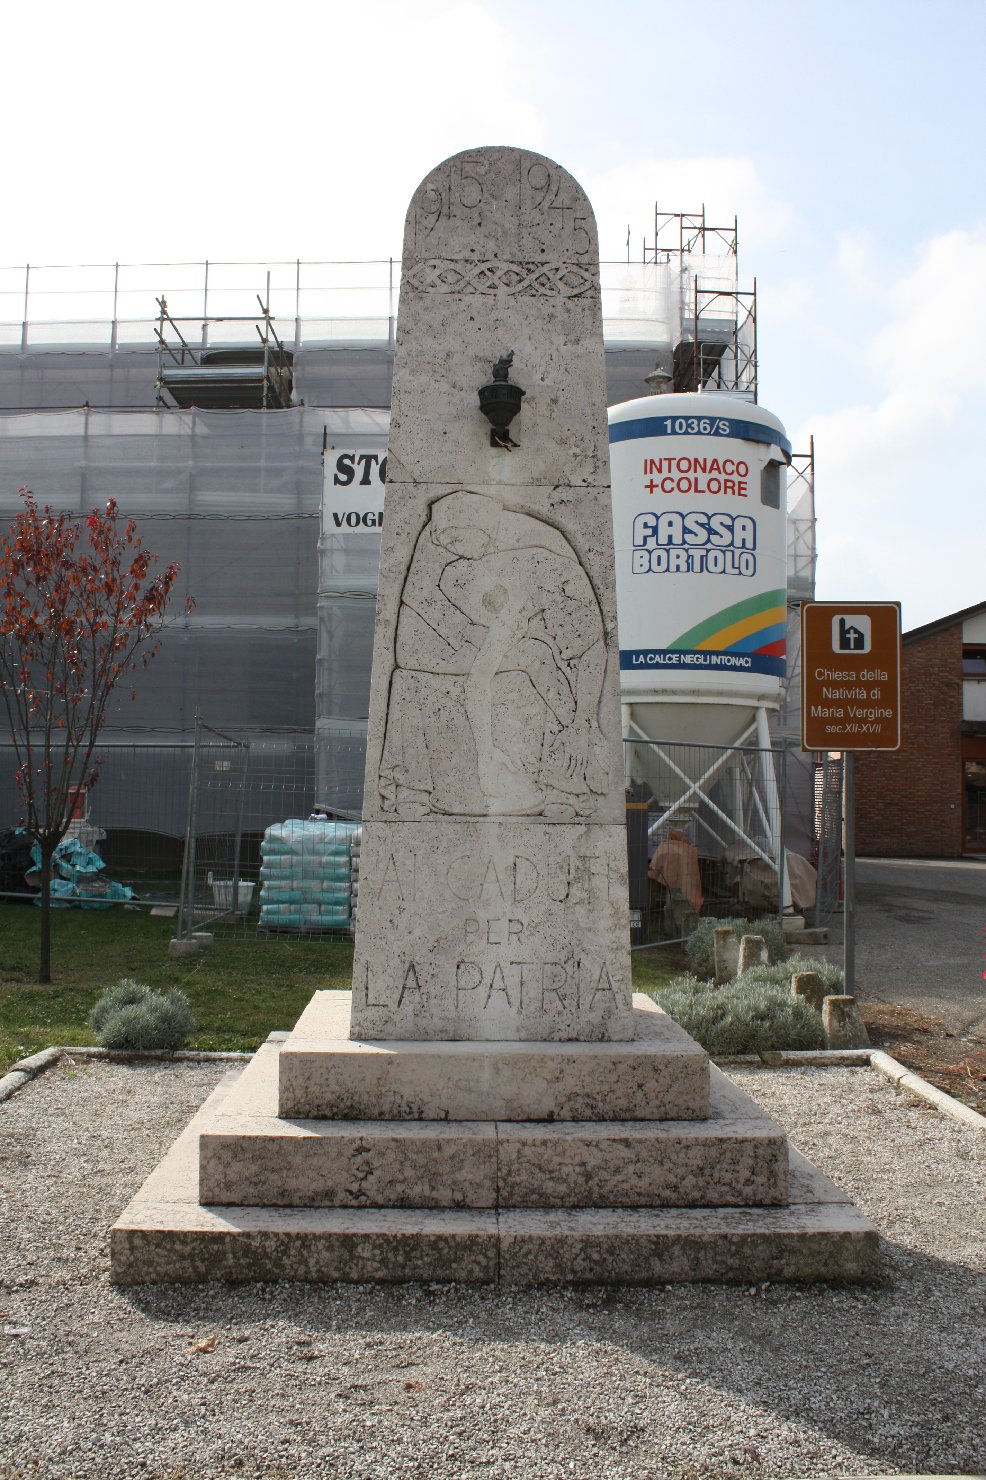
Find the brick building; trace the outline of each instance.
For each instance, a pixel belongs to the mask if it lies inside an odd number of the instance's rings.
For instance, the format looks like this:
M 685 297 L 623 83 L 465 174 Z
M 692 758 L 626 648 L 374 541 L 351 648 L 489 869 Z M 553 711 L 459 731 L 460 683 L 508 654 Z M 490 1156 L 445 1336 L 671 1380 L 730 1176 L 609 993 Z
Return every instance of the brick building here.
M 902 744 L 899 752 L 860 753 L 856 760 L 856 821 L 858 854 L 879 856 L 948 857 L 986 853 L 986 601 L 903 634 L 902 701 Z

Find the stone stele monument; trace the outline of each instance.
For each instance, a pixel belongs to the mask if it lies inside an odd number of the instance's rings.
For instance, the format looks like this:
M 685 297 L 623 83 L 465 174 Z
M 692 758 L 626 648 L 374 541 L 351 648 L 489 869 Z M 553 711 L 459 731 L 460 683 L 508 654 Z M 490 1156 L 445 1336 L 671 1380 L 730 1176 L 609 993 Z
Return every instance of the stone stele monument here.
M 242 1073 L 219 1086 L 114 1227 L 110 1245 L 117 1282 L 253 1279 L 661 1283 L 674 1280 L 869 1279 L 877 1235 L 846 1199 L 788 1146 L 783 1131 L 710 1065 L 702 1049 L 631 985 L 613 551 L 598 250 L 593 211 L 577 182 L 549 158 L 498 146 L 462 152 L 432 170 L 411 199 L 405 233 L 369 724 L 353 993 L 317 992 L 291 1034 L 273 1034 Z

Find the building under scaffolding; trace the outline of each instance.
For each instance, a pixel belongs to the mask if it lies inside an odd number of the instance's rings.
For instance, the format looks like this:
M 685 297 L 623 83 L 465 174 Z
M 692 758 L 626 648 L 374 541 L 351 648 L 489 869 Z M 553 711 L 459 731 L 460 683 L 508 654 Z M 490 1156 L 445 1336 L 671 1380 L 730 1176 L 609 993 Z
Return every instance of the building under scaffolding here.
M 0 271 L 0 519 L 16 512 L 20 487 L 31 487 L 41 502 L 81 512 L 110 498 L 137 520 L 150 548 L 183 568 L 174 610 L 191 594 L 195 611 L 176 620 L 132 701 L 121 697 L 104 736 L 106 748 L 125 743 L 131 760 L 117 785 L 99 787 L 100 824 L 180 836 L 186 826 L 177 788 L 154 785 L 163 747 L 190 745 L 197 714 L 229 735 L 264 735 L 267 753 L 280 749 L 287 764 L 316 738 L 317 777 L 311 799 L 349 813 L 359 812 L 399 271 L 398 263 L 360 262 L 20 268 Z M 670 378 L 674 388 L 714 387 L 756 399 L 756 296 L 738 288 L 735 232 L 708 227 L 699 216 L 656 216 L 654 240 L 636 261 L 601 265 L 608 397 L 612 404 L 645 393 L 647 377 Z M 813 466 L 810 452 L 794 459 L 790 494 L 789 588 L 794 601 L 811 594 L 814 563 Z M 0 826 L 17 815 L 10 765 L 0 773 Z M 780 736 L 796 735 L 797 693 L 780 715 Z

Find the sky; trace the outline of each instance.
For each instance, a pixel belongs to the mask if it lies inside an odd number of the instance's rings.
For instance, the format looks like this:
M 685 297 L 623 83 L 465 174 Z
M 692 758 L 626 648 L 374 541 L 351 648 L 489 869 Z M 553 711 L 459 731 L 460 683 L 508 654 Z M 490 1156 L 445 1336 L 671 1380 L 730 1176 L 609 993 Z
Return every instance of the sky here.
M 758 279 L 759 400 L 782 419 L 797 451 L 815 441 L 819 599 L 902 601 L 905 631 L 986 599 L 986 538 L 982 535 L 979 398 L 986 389 L 986 87 L 986 0 L 649 0 L 360 0 L 295 0 L 283 9 L 246 0 L 174 0 L 165 8 L 95 0 L 85 6 L 38 0 L 4 17 L 6 119 L 0 265 L 108 262 L 350 260 L 399 256 L 406 204 L 420 179 L 447 155 L 484 144 L 514 144 L 552 156 L 580 180 L 595 208 L 603 259 L 625 260 L 628 227 L 634 246 L 653 235 L 653 207 L 739 222 L 740 286 Z

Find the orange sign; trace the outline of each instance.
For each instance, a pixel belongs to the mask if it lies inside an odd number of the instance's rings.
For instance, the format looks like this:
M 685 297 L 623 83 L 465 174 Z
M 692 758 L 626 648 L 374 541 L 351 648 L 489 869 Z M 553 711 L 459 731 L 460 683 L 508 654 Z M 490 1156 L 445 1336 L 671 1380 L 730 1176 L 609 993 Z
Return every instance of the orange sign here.
M 806 750 L 896 750 L 900 748 L 900 710 L 901 627 L 899 602 L 808 602 L 802 606 L 802 747 Z

